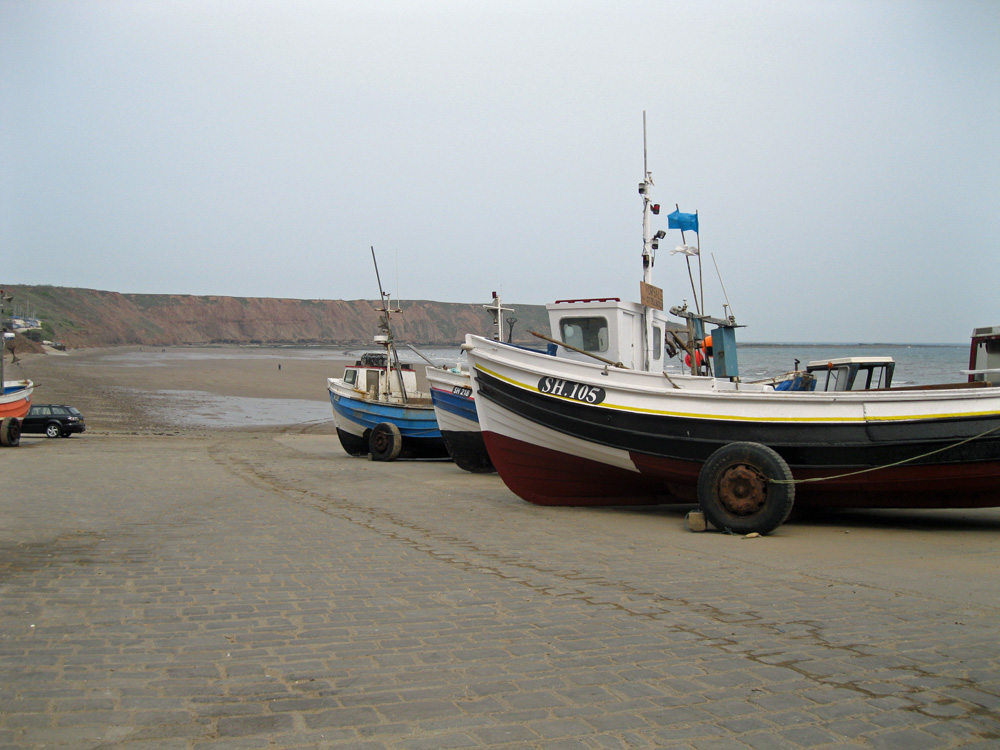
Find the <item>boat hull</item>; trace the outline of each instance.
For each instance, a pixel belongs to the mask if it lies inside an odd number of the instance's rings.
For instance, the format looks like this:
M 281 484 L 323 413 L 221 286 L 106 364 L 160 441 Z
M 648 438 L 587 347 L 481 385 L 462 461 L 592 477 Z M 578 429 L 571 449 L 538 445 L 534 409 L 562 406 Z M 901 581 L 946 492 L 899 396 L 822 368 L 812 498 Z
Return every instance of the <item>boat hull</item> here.
M 398 428 L 402 441 L 402 455 L 414 458 L 443 458 L 449 456 L 437 423 L 433 407 L 429 402 L 400 404 L 375 401 L 360 397 L 360 392 L 338 386 L 331 381 L 328 389 L 337 430 L 350 441 L 359 446 L 367 446 L 370 433 L 380 423 L 392 423 Z
M 825 479 L 796 484 L 796 503 L 803 506 L 852 507 L 984 507 L 1000 505 L 1000 389 L 906 392 L 785 393 L 769 390 L 723 389 L 706 378 L 676 386 L 660 374 L 597 367 L 585 363 L 545 360 L 470 337 L 470 362 L 484 440 L 500 476 L 514 493 L 531 502 L 550 505 L 619 505 L 696 502 L 697 482 L 702 465 L 717 449 L 734 442 L 756 442 L 774 449 L 788 464 L 795 480 Z
M 472 391 L 469 372 L 429 366 L 426 371 L 431 397 L 439 427 L 451 458 L 462 469 L 475 473 L 485 473 L 495 471 L 482 435 Z
M 23 419 L 27 415 L 30 408 L 34 384 L 29 380 L 23 381 L 4 381 L 3 386 L 3 392 L 0 396 L 0 419 L 9 418 Z

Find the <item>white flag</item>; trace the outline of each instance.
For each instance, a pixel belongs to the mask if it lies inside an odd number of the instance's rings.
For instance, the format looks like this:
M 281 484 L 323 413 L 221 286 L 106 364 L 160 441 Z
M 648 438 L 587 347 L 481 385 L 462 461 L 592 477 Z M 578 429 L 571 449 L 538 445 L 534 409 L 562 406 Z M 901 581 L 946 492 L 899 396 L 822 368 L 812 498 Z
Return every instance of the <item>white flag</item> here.
M 699 255 L 699 251 L 697 247 L 684 244 L 670 251 L 670 254 L 683 254 L 687 256 L 695 256 Z

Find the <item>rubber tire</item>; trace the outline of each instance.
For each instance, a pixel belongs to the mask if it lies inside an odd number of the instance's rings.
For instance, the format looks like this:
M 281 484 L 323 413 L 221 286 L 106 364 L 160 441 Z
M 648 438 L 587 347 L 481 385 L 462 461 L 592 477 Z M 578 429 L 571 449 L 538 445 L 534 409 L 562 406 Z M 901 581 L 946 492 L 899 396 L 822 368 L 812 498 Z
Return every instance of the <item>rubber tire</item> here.
M 402 439 L 398 427 L 392 423 L 380 423 L 373 428 L 369 437 L 369 451 L 373 461 L 394 461 L 399 457 L 402 447 Z
M 21 426 L 19 421 L 15 418 L 11 417 L 6 417 L 0 423 L 0 444 L 4 447 L 16 447 L 20 444 L 21 430 Z
M 62 436 L 62 429 L 59 424 L 55 423 L 51 423 L 46 426 L 45 431 L 46 437 L 51 438 L 57 438 Z
M 772 449 L 759 443 L 745 442 L 735 442 L 724 446 L 715 451 L 704 464 L 699 475 L 697 486 L 698 501 L 705 516 L 715 528 L 733 533 L 742 534 L 754 533 L 767 534 L 779 526 L 788 518 L 794 503 L 794 483 L 780 484 L 768 483 L 764 501 L 760 508 L 749 514 L 739 514 L 726 507 L 719 495 L 720 482 L 729 470 L 745 467 L 767 479 L 790 481 L 792 474 L 786 462 Z
M 365 456 L 369 453 L 368 441 L 362 438 L 337 428 L 337 434 L 341 444 L 347 454 L 351 456 Z

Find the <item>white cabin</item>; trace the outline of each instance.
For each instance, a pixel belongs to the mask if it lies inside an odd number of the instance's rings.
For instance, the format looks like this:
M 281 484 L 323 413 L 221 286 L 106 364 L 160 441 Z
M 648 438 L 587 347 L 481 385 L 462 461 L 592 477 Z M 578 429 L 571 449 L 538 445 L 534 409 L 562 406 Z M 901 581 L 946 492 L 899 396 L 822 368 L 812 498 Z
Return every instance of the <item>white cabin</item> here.
M 890 387 L 895 364 L 891 357 L 843 357 L 834 359 L 812 361 L 807 364 L 806 371 L 816 378 L 815 391 L 838 391 L 878 389 Z
M 972 336 L 969 370 L 965 371 L 969 376 L 969 382 L 984 381 L 996 385 L 1000 385 L 1000 326 L 974 328 Z
M 644 325 L 643 313 L 645 308 L 638 303 L 624 302 L 617 298 L 561 300 L 547 305 L 551 335 L 570 346 L 613 362 L 620 362 L 627 368 L 645 370 L 643 337 Z M 653 334 L 651 371 L 659 371 L 663 369 L 666 348 L 664 344 L 668 319 L 662 311 L 650 310 L 653 317 L 652 328 Z M 588 357 L 559 345 L 557 355 L 573 359 L 593 361 Z
M 416 372 L 410 364 L 400 363 L 398 367 L 386 367 L 387 357 L 381 353 L 365 353 L 357 363 L 346 367 L 344 372 L 343 381 L 346 386 L 366 393 L 369 400 L 386 402 L 402 400 L 400 378 L 402 378 L 402 389 L 410 400 L 427 396 L 418 392 Z

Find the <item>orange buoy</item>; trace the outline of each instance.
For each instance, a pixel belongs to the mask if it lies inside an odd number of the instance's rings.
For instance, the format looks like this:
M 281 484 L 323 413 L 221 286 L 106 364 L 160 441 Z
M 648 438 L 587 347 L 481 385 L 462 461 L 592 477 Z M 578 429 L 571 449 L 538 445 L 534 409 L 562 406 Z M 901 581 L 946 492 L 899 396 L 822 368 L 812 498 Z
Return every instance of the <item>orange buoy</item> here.
M 703 355 L 701 349 L 695 349 L 695 361 L 698 367 L 702 365 L 704 360 Z M 690 367 L 692 362 L 690 353 L 685 355 L 685 365 Z

